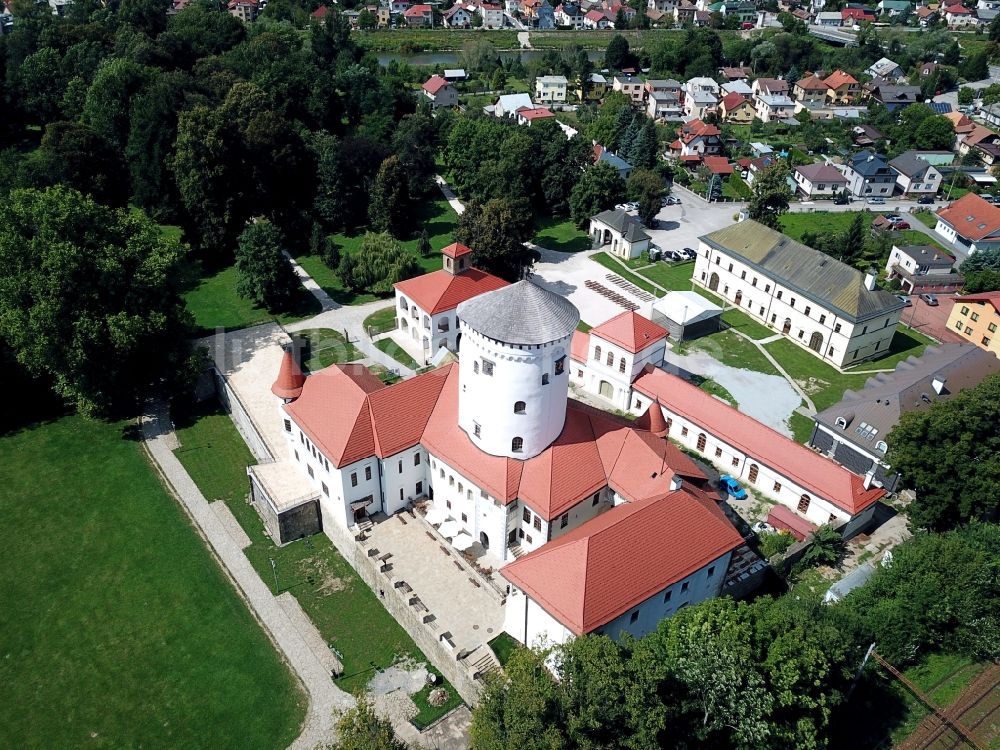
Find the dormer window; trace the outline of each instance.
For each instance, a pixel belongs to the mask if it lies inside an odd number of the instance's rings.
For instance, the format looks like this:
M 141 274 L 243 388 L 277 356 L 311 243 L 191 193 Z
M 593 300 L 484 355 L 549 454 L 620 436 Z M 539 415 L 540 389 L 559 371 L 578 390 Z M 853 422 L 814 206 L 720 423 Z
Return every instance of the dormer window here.
M 848 425 L 846 418 L 842 417 L 838 417 L 836 420 L 836 425 L 842 429 L 846 429 Z
M 883 454 L 887 453 L 887 443 L 883 441 L 878 441 L 876 444 L 876 450 Z

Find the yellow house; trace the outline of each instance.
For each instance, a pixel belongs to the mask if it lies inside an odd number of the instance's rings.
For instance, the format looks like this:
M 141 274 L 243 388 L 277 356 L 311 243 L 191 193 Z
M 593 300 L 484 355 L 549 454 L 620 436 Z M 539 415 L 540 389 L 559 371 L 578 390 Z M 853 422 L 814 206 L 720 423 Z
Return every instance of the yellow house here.
M 725 122 L 736 124 L 751 124 L 755 116 L 755 111 L 752 103 L 747 98 L 736 92 L 732 92 L 723 97 L 720 107 L 720 115 Z
M 1000 291 L 968 295 L 956 297 L 947 325 L 949 329 L 975 345 L 1000 357 L 1000 295 Z

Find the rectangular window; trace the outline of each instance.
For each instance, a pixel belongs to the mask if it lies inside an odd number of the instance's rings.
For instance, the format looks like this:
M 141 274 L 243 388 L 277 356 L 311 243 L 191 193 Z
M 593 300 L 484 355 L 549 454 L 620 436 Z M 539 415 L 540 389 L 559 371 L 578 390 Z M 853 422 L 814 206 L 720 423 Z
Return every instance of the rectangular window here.
M 841 324 L 839 323 L 837 323 L 834 329 L 835 333 L 840 333 L 841 329 Z
M 792 297 L 789 302 L 790 306 L 794 308 L 796 300 L 796 298 Z
M 765 292 L 768 293 L 770 292 L 770 284 L 767 284 L 765 287 Z
M 452 504 L 450 500 L 446 500 L 446 506 L 449 510 L 450 509 L 452 508 Z
M 965 329 L 965 334 L 967 335 L 971 335 L 972 333 L 972 328 L 967 326 Z
M 300 459 L 297 450 L 293 450 L 293 451 L 296 461 L 299 461 Z
M 961 320 L 957 320 L 955 326 L 956 330 L 961 331 L 963 327 L 963 324 Z
M 467 523 L 468 520 L 467 515 L 468 514 L 463 513 L 462 512 L 461 517 L 462 522 Z
M 356 472 L 352 472 L 351 475 L 351 486 L 355 488 L 358 484 L 358 476 Z
M 533 521 L 533 527 L 537 530 L 541 531 L 541 520 L 540 516 L 536 515 L 535 514 Z
M 745 280 L 746 276 L 746 271 L 744 270 L 745 271 L 741 271 L 741 280 Z
M 867 333 L 867 326 L 864 326 L 862 329 L 861 334 L 863 335 Z
M 525 523 L 530 523 L 531 519 L 531 512 L 526 506 L 523 510 L 522 518 Z
M 728 271 L 731 272 L 733 271 L 733 265 L 731 262 L 728 267 Z
M 821 325 L 825 323 L 826 316 L 825 314 L 821 314 L 819 318 L 819 322 Z
M 778 300 L 781 300 L 782 298 L 783 293 L 782 290 L 779 290 L 776 296 Z
M 960 310 L 961 315 L 966 316 L 968 315 L 969 309 L 967 306 L 963 306 Z
M 555 361 L 554 374 L 558 375 L 562 374 L 565 370 L 565 361 L 566 357 L 562 356 Z
M 284 424 L 284 427 L 286 432 L 291 432 L 291 423 L 290 419 L 285 419 L 283 420 Z
M 419 496 L 423 493 L 423 486 L 422 481 L 417 481 L 415 485 L 415 494 Z
M 414 456 L 414 466 L 420 466 L 421 456 L 419 452 L 416 452 Z
M 994 323 L 990 323 L 988 326 L 988 331 L 992 333 L 997 331 L 997 325 Z
M 716 447 L 715 452 L 715 456 L 717 457 L 721 457 L 722 455 L 722 449 L 718 447 Z
M 532 543 L 532 539 L 531 535 L 527 535 L 524 537 L 527 543 L 530 544 Z
M 370 481 L 372 477 L 371 467 L 369 467 L 371 466 L 365 467 L 365 477 L 366 481 Z
M 781 491 L 781 485 L 779 482 L 775 482 L 773 486 L 773 492 L 777 493 Z
M 484 358 L 482 361 L 482 373 L 488 376 L 492 376 L 494 372 L 494 363 L 491 361 Z
M 689 586 L 689 582 L 685 581 L 684 583 L 683 581 L 681 588 L 681 592 L 684 593 L 688 591 Z
M 805 316 L 809 316 L 811 311 L 811 306 L 809 306 L 807 305 L 804 311 Z
M 757 281 L 758 281 L 757 277 L 754 277 L 752 280 L 752 286 L 755 287 L 757 286 Z
M 973 321 L 978 321 L 979 319 L 979 314 L 975 312 L 972 312 L 970 316 Z
M 403 464 L 402 460 L 398 460 L 398 473 L 402 473 L 403 469 Z
M 668 590 L 669 591 L 666 591 L 664 595 L 663 602 L 666 603 L 670 601 L 672 595 L 672 591 Z
M 600 495 L 599 493 L 595 493 L 592 500 L 592 506 L 596 506 L 599 503 L 600 499 Z
M 686 427 L 682 427 L 681 431 L 681 435 L 683 436 L 687 436 L 688 434 L 688 428 Z
M 710 579 L 714 574 L 715 570 L 715 566 L 710 566 L 707 571 L 707 575 Z
M 314 479 L 314 473 L 313 469 L 311 465 L 307 464 L 307 471 L 310 477 Z
M 481 437 L 481 427 L 479 423 L 474 423 L 474 436 L 478 438 Z
M 630 623 L 636 623 L 638 619 L 639 615 L 639 611 L 638 610 L 631 613 L 630 618 Z
M 560 528 L 565 528 L 568 524 L 568 513 L 565 513 L 561 516 L 560 521 Z
M 981 338 L 981 344 L 984 346 L 989 346 L 990 342 L 990 338 L 989 338 L 985 336 Z
M 732 466 L 736 468 L 739 464 L 739 458 L 734 456 L 732 460 Z
M 329 491 L 327 486 L 325 483 L 321 483 L 321 487 L 324 494 L 324 495 L 329 496 Z

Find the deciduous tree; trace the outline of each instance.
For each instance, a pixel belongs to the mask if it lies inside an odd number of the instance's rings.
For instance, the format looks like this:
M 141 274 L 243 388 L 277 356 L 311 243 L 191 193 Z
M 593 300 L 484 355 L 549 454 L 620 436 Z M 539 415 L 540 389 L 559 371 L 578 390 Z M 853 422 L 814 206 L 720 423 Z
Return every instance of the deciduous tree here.
M 336 728 L 338 740 L 328 746 L 327 750 L 408 750 L 408 745 L 396 738 L 391 722 L 377 715 L 371 702 L 363 693 L 358 693 L 356 706 L 344 712 L 337 718 Z
M 376 175 L 369 203 L 369 218 L 371 226 L 374 230 L 387 232 L 396 237 L 401 237 L 408 232 L 411 206 L 407 174 L 398 157 L 394 155 L 383 161 Z
M 779 217 L 788 210 L 789 202 L 789 189 L 786 181 L 789 171 L 787 163 L 779 159 L 770 166 L 760 172 L 754 180 L 751 189 L 751 195 L 748 205 L 749 218 L 759 222 L 773 229 L 780 229 Z
M 455 232 L 455 239 L 473 249 L 471 262 L 477 267 L 512 282 L 526 278 L 536 258 L 535 253 L 523 244 L 533 235 L 531 214 L 525 207 L 510 199 L 498 198 L 479 204 L 474 202 L 467 205 L 466 210 L 460 217 Z
M 625 184 L 615 168 L 605 162 L 599 162 L 585 170 L 572 190 L 569 201 L 571 217 L 578 227 L 583 227 L 593 215 L 613 207 L 625 193 Z
M 284 248 L 284 240 L 279 230 L 269 221 L 261 219 L 249 224 L 240 235 L 236 253 L 237 293 L 272 312 L 291 309 L 300 287 L 298 279 L 282 252 Z
M 663 182 L 659 175 L 648 169 L 637 169 L 632 172 L 627 182 L 627 192 L 629 199 L 639 204 L 638 215 L 643 224 L 649 227 L 661 207 L 663 191 Z

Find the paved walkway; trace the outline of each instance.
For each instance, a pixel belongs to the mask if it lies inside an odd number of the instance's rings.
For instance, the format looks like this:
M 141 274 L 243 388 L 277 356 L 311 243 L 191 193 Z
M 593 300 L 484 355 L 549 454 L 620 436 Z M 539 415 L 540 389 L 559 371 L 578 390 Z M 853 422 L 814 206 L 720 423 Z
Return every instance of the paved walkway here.
M 304 686 L 309 698 L 309 706 L 302 732 L 290 747 L 304 750 L 332 741 L 334 734 L 334 712 L 348 709 L 355 703 L 352 697 L 334 685 L 329 671 L 324 668 L 304 637 L 287 612 L 262 581 L 242 551 L 241 541 L 235 540 L 169 447 L 172 431 L 165 404 L 154 404 L 142 418 L 143 441 L 150 455 L 160 469 L 161 474 L 210 546 L 219 561 Z
M 435 181 L 438 185 L 442 193 L 453 209 L 460 215 L 465 212 L 465 207 L 441 175 L 435 175 Z
M 320 303 L 323 311 L 335 309 L 342 306 L 333 300 L 291 255 L 286 251 L 282 251 L 284 256 L 287 258 L 297 276 L 303 285 Z

